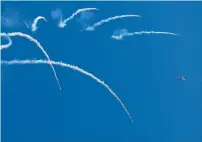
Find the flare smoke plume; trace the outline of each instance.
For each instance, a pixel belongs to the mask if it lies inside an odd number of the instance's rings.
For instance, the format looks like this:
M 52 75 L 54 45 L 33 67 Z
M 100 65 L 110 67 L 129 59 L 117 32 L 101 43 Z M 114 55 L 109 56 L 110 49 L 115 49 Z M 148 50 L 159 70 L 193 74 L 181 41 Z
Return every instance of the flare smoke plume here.
M 69 17 L 63 20 L 61 19 L 58 26 L 61 28 L 64 28 L 65 27 L 67 22 L 71 20 L 77 15 L 82 12 L 87 11 L 100 10 L 96 8 L 81 8 L 83 9 L 79 9 L 75 12 Z
M 100 21 L 96 23 L 91 26 L 89 26 L 84 30 L 88 31 L 92 31 L 96 29 L 94 28 L 98 28 L 96 27 L 103 25 L 101 24 L 107 23 L 113 20 L 126 18 L 133 17 L 142 17 L 139 15 L 119 15 L 121 16 L 116 16 L 105 19 Z
M 31 28 L 32 32 L 35 32 L 36 31 L 38 27 L 37 24 L 39 20 L 43 20 L 47 22 L 46 18 L 42 16 L 39 16 L 35 18 L 32 25 L 32 30 Z
M 129 36 L 137 35 L 148 34 L 159 34 L 170 35 L 179 36 L 179 34 L 172 33 L 170 32 L 166 32 L 152 31 L 144 31 L 129 33 L 126 29 L 122 29 L 119 34 L 120 35 L 114 34 L 110 37 L 117 40 L 121 40 L 124 38 L 122 37 Z

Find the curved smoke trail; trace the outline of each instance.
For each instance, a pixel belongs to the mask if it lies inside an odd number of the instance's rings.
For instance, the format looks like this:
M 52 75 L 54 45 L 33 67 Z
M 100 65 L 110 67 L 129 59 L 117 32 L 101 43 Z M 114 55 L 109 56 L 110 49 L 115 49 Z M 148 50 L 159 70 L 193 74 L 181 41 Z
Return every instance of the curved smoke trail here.
M 12 41 L 10 37 L 8 35 L 4 34 L 1 33 L 0 36 L 4 36 L 8 39 L 8 43 L 4 45 L 0 45 L 0 50 L 5 49 L 3 48 L 8 48 L 12 45 Z
M 119 15 L 121 16 L 116 16 L 105 19 L 100 21 L 96 23 L 91 26 L 89 26 L 84 30 L 88 31 L 92 31 L 96 29 L 95 28 L 105 23 L 107 23 L 113 20 L 126 18 L 133 17 L 142 17 L 139 15 Z
M 12 33 L 1 33 L 1 36 L 7 36 L 11 37 L 16 36 L 24 37 L 33 42 L 39 47 L 49 61 L 50 61 L 49 55 L 47 53 L 45 50 L 38 41 L 29 35 L 19 32 L 14 32 Z M 51 63 L 51 61 L 50 64 L 50 65 L 52 69 L 56 80 L 60 90 L 61 90 L 61 88 L 57 75 L 53 66 Z M 2 47 L 1 48 L 2 50 Z
M 42 19 L 43 20 L 47 22 L 46 18 L 42 16 L 39 16 L 35 18 L 32 25 L 32 30 L 31 28 L 32 32 L 35 32 L 36 31 L 38 27 L 37 26 L 38 21 Z
M 71 20 L 77 15 L 82 12 L 87 11 L 100 10 L 96 8 L 81 8 L 83 9 L 79 9 L 75 12 L 69 17 L 63 20 L 60 20 L 59 26 L 60 28 L 64 28 L 65 27 L 67 22 Z
M 82 69 L 77 66 L 72 65 L 61 62 L 52 61 L 44 60 L 17 60 L 5 61 L 1 60 L 1 64 L 11 65 L 18 64 L 52 64 L 57 65 L 61 67 L 63 67 L 70 68 L 79 72 L 91 78 L 99 83 L 105 87 L 117 100 L 121 105 L 125 111 L 132 122 L 133 122 L 133 120 L 130 114 L 124 104 L 121 100 L 108 85 L 104 83 L 105 82 L 101 80 L 95 76 L 93 74 L 86 71 Z
M 130 33 L 125 29 L 121 30 L 121 31 L 119 35 L 116 35 L 114 34 L 110 37 L 117 40 L 121 40 L 124 38 L 122 37 L 129 36 L 137 35 L 148 34 L 159 34 L 170 35 L 179 36 L 179 34 L 172 33 L 170 32 L 166 32 L 152 31 L 143 31 Z

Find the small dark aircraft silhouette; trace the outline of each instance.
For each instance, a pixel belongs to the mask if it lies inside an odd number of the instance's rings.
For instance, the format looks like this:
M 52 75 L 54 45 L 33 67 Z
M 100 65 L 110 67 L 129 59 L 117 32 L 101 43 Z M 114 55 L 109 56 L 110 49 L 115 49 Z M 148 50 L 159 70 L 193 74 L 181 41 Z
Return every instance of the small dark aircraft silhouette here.
M 186 80 L 184 76 L 181 76 L 177 79 L 180 80 L 184 80 L 185 81 Z

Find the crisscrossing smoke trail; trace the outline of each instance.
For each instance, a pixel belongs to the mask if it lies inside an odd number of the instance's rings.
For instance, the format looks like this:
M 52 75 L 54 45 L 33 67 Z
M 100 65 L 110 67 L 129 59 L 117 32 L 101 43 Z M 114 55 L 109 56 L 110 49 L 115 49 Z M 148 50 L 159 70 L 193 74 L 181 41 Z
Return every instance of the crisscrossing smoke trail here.
M 1 36 L 10 36 L 8 37 L 18 36 L 26 38 L 36 44 L 44 54 L 49 61 L 50 61 L 49 55 L 47 53 L 45 50 L 37 40 L 30 36 L 30 35 L 19 32 L 13 32 L 11 33 L 1 33 L 0 37 Z M 50 65 L 52 69 L 56 80 L 60 90 L 61 90 L 60 82 L 59 81 L 57 75 L 53 66 L 51 63 L 51 61 L 50 64 Z M 9 44 L 7 45 L 3 45 L 2 44 L 1 49 L 6 48 L 7 48 L 13 44 Z
M 129 112 L 122 101 L 121 100 L 115 93 L 105 82 L 101 80 L 91 73 L 86 71 L 85 70 L 80 68 L 77 66 L 72 65 L 61 62 L 52 61 L 46 60 L 15 60 L 7 61 L 1 60 L 1 64 L 11 65 L 18 64 L 51 64 L 49 63 L 56 65 L 61 66 L 59 67 L 64 67 L 69 68 L 73 70 L 77 71 L 91 78 L 106 88 L 116 99 L 121 105 L 124 110 L 127 114 L 131 121 L 133 122 L 133 120 Z

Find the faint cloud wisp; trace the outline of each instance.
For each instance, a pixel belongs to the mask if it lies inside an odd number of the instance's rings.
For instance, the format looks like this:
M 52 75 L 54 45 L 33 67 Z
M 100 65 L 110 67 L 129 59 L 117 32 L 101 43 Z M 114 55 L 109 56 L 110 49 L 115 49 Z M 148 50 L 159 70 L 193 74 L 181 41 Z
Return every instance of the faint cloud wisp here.
M 15 11 L 10 9 L 6 9 L 3 13 L 2 11 L 1 19 L 1 23 L 2 27 L 7 28 L 16 28 L 20 27 L 21 23 L 20 18 L 21 20 L 20 13 L 17 11 Z
M 84 11 L 86 12 L 82 12 L 77 20 L 77 22 L 79 22 L 82 26 L 83 28 L 86 27 L 90 20 L 94 17 L 94 13 L 91 11 Z
M 62 14 L 63 16 L 61 9 L 56 9 L 51 12 L 51 17 L 55 20 L 61 20 L 62 18 Z

